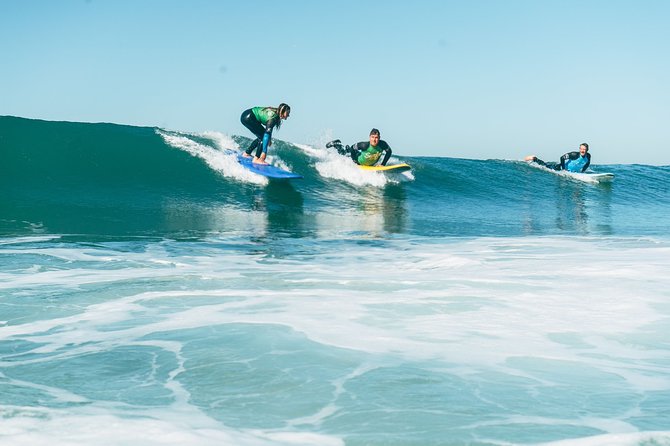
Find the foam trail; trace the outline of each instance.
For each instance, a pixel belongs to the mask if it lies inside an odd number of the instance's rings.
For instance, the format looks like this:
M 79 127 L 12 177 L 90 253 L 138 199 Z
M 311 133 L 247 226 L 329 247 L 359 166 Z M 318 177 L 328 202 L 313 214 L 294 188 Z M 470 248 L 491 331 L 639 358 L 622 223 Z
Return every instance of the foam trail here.
M 391 174 L 379 172 L 364 171 L 356 166 L 349 157 L 340 154 L 333 150 L 326 148 L 321 149 L 311 146 L 303 144 L 294 144 L 294 145 L 313 158 L 317 160 L 315 166 L 320 175 L 326 178 L 341 180 L 357 186 L 368 186 L 383 187 L 387 185 L 401 182 L 414 180 L 413 174 L 409 171 Z M 400 162 L 397 158 L 391 157 L 391 164 Z
M 636 432 L 616 434 L 595 435 L 590 437 L 575 439 L 564 440 L 553 442 L 543 443 L 537 446 L 670 446 L 670 431 L 653 431 L 649 432 Z
M 220 150 L 195 141 L 192 136 L 186 134 L 169 132 L 160 129 L 156 132 L 163 138 L 165 142 L 171 146 L 186 152 L 205 161 L 209 167 L 227 177 L 245 182 L 263 185 L 268 184 L 268 179 L 253 173 L 241 166 L 237 160 L 237 152 L 240 148 L 232 139 L 225 135 L 215 132 L 208 132 L 202 135 L 216 144 Z
M 337 438 L 311 433 L 253 430 L 242 431 L 226 427 L 202 414 L 192 413 L 181 413 L 179 417 L 172 413 L 157 411 L 148 411 L 138 418 L 116 415 L 113 409 L 102 407 L 89 408 L 85 411 L 71 409 L 67 411 L 41 410 L 37 408 L 27 408 L 7 406 L 0 406 L 0 416 L 4 416 L 0 427 L 0 444 L 23 446 L 48 444 L 52 446 L 79 446 L 102 445 L 111 446 L 135 444 L 146 446 L 195 446 L 209 444 L 228 446 L 309 446 L 317 444 L 327 446 L 344 446 L 343 441 Z

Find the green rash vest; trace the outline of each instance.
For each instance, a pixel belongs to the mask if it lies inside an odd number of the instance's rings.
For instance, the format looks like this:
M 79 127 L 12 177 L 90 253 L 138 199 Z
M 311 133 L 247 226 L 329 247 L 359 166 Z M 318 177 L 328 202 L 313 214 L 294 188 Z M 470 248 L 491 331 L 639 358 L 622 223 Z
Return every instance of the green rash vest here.
M 370 146 L 369 148 L 361 153 L 358 158 L 358 163 L 361 165 L 373 166 L 379 159 L 381 155 L 381 150 L 376 147 Z
M 268 122 L 274 121 L 277 122 L 279 118 L 279 116 L 275 110 L 269 107 L 253 107 L 252 112 L 257 119 L 265 126 L 267 127 Z
M 357 159 L 360 165 L 365 165 L 369 166 L 373 165 L 378 161 L 381 156 L 382 152 L 390 148 L 384 140 L 380 140 L 377 146 L 373 146 L 368 142 L 363 142 L 357 143 L 354 147 L 360 151 L 359 155 Z

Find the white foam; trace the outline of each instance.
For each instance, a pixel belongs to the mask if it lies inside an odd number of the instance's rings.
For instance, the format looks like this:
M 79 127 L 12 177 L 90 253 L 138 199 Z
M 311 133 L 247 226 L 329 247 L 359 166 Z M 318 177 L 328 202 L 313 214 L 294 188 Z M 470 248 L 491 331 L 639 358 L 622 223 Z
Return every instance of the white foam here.
M 231 138 L 223 134 L 215 132 L 207 132 L 201 135 L 195 135 L 204 137 L 214 142 L 218 149 L 197 142 L 192 139 L 192 135 L 182 133 L 170 132 L 163 130 L 156 131 L 164 140 L 168 144 L 178 149 L 186 152 L 205 161 L 208 166 L 225 177 L 233 178 L 240 181 L 263 185 L 269 184 L 267 178 L 253 173 L 243 167 L 237 160 L 237 154 L 239 147 Z
M 57 239 L 61 236 L 53 235 L 48 236 L 39 236 L 17 237 L 9 237 L 0 239 L 0 245 L 22 244 L 27 243 L 37 243 Z
M 154 347 L 177 359 L 164 385 L 174 397 L 175 404 L 161 412 L 149 411 L 125 424 L 117 445 L 136 435 L 142 444 L 168 444 L 172 437 L 158 435 L 144 443 L 144 431 L 172 433 L 185 444 L 221 443 L 226 444 L 342 444 L 340 439 L 308 432 L 295 434 L 291 429 L 315 429 L 338 418 L 349 395 L 346 383 L 388 363 L 426 364 L 477 385 L 471 376 L 515 377 L 528 384 L 528 391 L 584 385 L 588 382 L 606 395 L 634 395 L 614 416 L 575 416 L 570 411 L 554 416 L 527 414 L 485 417 L 489 421 L 469 426 L 581 426 L 609 434 L 551 445 L 634 444 L 648 438 L 666 442 L 667 434 L 634 433 L 636 411 L 650 410 L 636 404 L 651 392 L 670 391 L 664 339 L 651 339 L 668 316 L 670 248 L 666 242 L 652 240 L 526 237 L 439 241 L 387 240 L 385 244 L 326 243 L 310 252 L 308 262 L 299 255 L 273 256 L 230 248 L 218 249 L 214 243 L 179 244 L 176 255 L 169 241 L 159 242 L 142 251 L 117 251 L 95 247 L 52 248 L 54 257 L 88 262 L 69 271 L 45 271 L 29 274 L 5 274 L 0 282 L 6 290 L 35 289 L 60 290 L 85 284 L 110 289 L 114 280 L 121 284 L 116 295 L 101 302 L 79 302 L 72 315 L 34 320 L 19 320 L 0 326 L 0 340 L 28 339 L 37 345 L 29 355 L 5 355 L 2 367 L 22 366 L 132 346 Z M 323 403 L 285 421 L 284 429 L 237 432 L 209 419 L 189 404 L 189 396 L 178 380 L 184 366 L 181 331 L 223 326 L 288 327 L 305 336 L 294 342 L 297 349 L 340 347 L 365 359 L 323 385 L 333 390 Z M 125 418 L 114 411 L 81 410 L 75 414 L 46 409 L 38 417 L 10 414 L 0 426 L 18 444 L 54 437 L 52 444 L 88 444 L 90 423 L 106 435 Z M 13 380 L 13 385 L 39 390 L 63 401 L 78 401 L 76 394 Z M 2 254 L 37 254 L 47 258 L 50 250 L 28 245 L 8 248 Z M 74 443 L 65 443 L 63 423 L 74 425 Z M 147 285 L 148 292 L 125 286 L 130 282 Z
M 199 413 L 166 413 L 159 410 L 149 410 L 139 413 L 134 416 L 116 414 L 114 410 L 94 406 L 84 409 L 55 410 L 6 406 L 0 406 L 0 415 L 2 419 L 0 426 L 0 444 L 10 444 L 14 446 L 28 446 L 48 444 L 52 446 L 102 445 L 109 446 L 124 445 L 163 446 L 167 445 L 190 446 L 210 445 L 233 446 L 311 446 L 317 444 L 327 446 L 340 446 L 344 444 L 342 440 L 334 437 L 312 433 L 295 432 L 276 430 L 240 430 L 229 428 Z
M 304 144 L 293 144 L 297 147 L 316 160 L 315 167 L 321 176 L 332 179 L 341 180 L 356 186 L 367 186 L 384 187 L 385 185 L 414 180 L 413 174 L 409 171 L 391 174 L 380 172 L 368 171 L 361 169 L 351 161 L 350 157 L 341 155 L 334 150 L 329 148 L 316 148 L 312 146 Z M 391 157 L 392 164 L 399 162 L 397 158 Z
M 670 446 L 670 431 L 652 431 L 648 432 L 636 432 L 598 435 L 582 438 L 564 440 L 546 443 L 542 443 L 541 446 Z
M 239 151 L 239 146 L 230 136 L 220 132 L 214 131 L 206 131 L 199 135 L 211 140 L 220 150 L 230 150 Z
M 397 352 L 413 358 L 439 358 L 451 362 L 466 351 L 470 362 L 504 367 L 508 358 L 527 355 L 566 361 L 587 362 L 601 369 L 613 369 L 639 387 L 655 389 L 668 387 L 670 381 L 653 372 L 654 379 L 606 358 L 587 358 L 589 351 L 607 351 L 613 357 L 638 361 L 663 356 L 663 351 L 639 350 L 616 339 L 664 317 L 653 307 L 664 300 L 657 290 L 669 287 L 666 275 L 670 250 L 665 247 L 627 249 L 592 248 L 589 240 L 552 239 L 494 240 L 484 239 L 447 245 L 423 245 L 417 250 L 410 245 L 399 244 L 397 250 L 368 248 L 362 265 L 369 271 L 401 271 L 396 276 L 365 276 L 350 266 L 360 264 L 358 250 L 344 249 L 332 254 L 327 263 L 308 264 L 277 261 L 262 266 L 264 276 L 289 276 L 287 283 L 311 283 L 308 288 L 286 291 L 281 285 L 263 290 L 191 290 L 135 295 L 89 306 L 86 311 L 71 317 L 0 327 L 0 334 L 11 335 L 46 332 L 58 327 L 76 327 L 79 321 L 118 321 L 141 309 L 142 301 L 177 295 L 226 296 L 248 295 L 242 303 L 213 305 L 204 310 L 198 307 L 180 311 L 179 318 L 142 326 L 149 332 L 207 325 L 216 320 L 227 323 L 239 322 L 287 325 L 320 343 L 373 353 Z M 259 268 L 255 257 L 194 252 L 176 262 L 159 248 L 145 253 L 102 251 L 99 257 L 88 255 L 87 249 L 75 250 L 68 256 L 57 249 L 25 249 L 29 252 L 100 263 L 117 262 L 128 267 L 54 270 L 22 275 L 4 273 L 0 287 L 9 290 L 42 287 L 78 287 L 89 284 L 175 277 L 203 277 L 232 278 Z M 373 309 L 391 300 L 397 308 L 408 308 L 393 316 L 393 329 L 365 321 L 374 314 Z M 578 349 L 547 340 L 547 336 L 556 333 L 579 333 L 585 347 Z M 621 275 L 615 282 L 610 271 L 624 268 L 643 257 L 646 263 L 638 265 L 637 274 Z M 478 311 L 452 311 L 448 308 L 475 305 Z M 410 311 L 427 305 L 434 309 L 428 314 Z M 266 313 L 262 306 L 271 301 L 275 303 Z
M 211 131 L 207 131 L 202 134 L 202 136 L 209 138 L 218 148 L 224 151 L 231 150 L 239 151 L 239 145 L 229 136 L 219 132 Z M 268 163 L 273 165 L 281 169 L 290 171 L 292 169 L 280 158 L 268 154 L 266 159 Z

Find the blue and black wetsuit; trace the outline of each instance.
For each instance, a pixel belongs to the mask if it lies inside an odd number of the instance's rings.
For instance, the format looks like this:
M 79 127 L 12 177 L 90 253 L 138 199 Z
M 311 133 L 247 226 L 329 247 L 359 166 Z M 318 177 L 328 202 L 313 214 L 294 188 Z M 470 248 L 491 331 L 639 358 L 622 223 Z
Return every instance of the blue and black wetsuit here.
M 591 156 L 588 152 L 582 157 L 579 151 L 573 151 L 562 155 L 558 163 L 550 162 L 546 162 L 536 157 L 532 160 L 536 163 L 551 169 L 559 171 L 562 170 L 567 170 L 573 172 L 583 172 L 587 170 L 590 165 Z

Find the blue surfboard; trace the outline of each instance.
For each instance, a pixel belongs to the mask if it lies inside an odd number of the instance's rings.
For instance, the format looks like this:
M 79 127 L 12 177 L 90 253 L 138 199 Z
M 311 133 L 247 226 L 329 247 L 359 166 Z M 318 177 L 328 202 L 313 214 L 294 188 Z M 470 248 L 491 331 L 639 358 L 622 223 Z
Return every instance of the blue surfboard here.
M 296 179 L 303 178 L 303 176 L 277 167 L 269 164 L 263 164 L 253 163 L 253 158 L 245 157 L 238 153 L 237 157 L 240 164 L 251 172 L 273 179 Z

